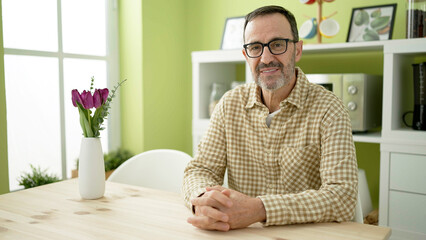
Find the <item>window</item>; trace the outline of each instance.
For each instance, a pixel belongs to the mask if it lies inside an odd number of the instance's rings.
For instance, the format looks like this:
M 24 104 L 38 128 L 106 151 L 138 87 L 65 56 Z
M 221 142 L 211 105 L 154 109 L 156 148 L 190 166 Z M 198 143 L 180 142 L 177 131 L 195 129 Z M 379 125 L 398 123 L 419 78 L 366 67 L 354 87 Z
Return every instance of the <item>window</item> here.
M 29 172 L 31 164 L 63 178 L 69 177 L 78 157 L 82 132 L 79 123 L 78 110 L 71 104 L 71 89 L 77 89 L 81 91 L 90 87 L 90 77 L 95 76 L 95 88 L 113 87 L 118 81 L 117 9 L 115 0 L 2 0 L 2 9 L 7 119 L 9 175 L 10 190 L 19 189 L 18 178 L 24 172 Z M 105 152 L 120 145 L 119 130 L 119 97 L 113 100 L 112 112 L 101 134 L 102 146 Z

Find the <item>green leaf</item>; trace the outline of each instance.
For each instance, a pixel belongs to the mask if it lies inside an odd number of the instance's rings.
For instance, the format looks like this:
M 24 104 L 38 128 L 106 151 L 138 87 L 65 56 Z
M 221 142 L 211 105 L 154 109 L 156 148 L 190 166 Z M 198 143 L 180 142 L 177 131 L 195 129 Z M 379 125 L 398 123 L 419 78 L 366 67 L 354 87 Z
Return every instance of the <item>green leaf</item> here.
M 101 115 L 102 115 L 103 108 L 102 106 L 98 108 L 97 108 L 93 116 L 92 123 L 93 132 L 95 137 L 98 137 L 100 134 L 100 127 L 103 122 L 103 119 Z
M 83 133 L 83 136 L 86 137 L 87 137 L 87 132 L 85 127 L 84 120 L 85 119 L 84 114 L 80 113 L 79 115 L 80 115 L 80 125 L 82 129 Z M 80 112 L 80 110 L 78 111 Z
M 82 107 L 81 104 L 78 103 L 78 107 L 80 116 L 80 124 L 83 130 L 83 133 L 85 137 L 94 137 L 94 136 L 90 123 L 90 119 L 91 117 L 89 113 L 90 110 L 87 110 Z
M 360 26 L 366 24 L 368 24 L 369 20 L 369 16 L 367 12 L 365 10 L 361 10 L 355 15 L 354 20 L 354 22 L 356 26 Z
M 376 10 L 371 13 L 371 17 L 374 18 L 380 17 L 381 15 L 381 9 L 380 8 Z
M 37 168 L 30 164 L 31 169 L 32 173 L 26 173 L 22 174 L 18 180 L 19 181 L 19 185 L 24 186 L 25 190 L 26 189 L 55 182 L 60 181 L 58 177 L 53 175 L 49 175 L 46 173 L 47 169 L 42 171 L 39 166 L 38 168 Z
M 93 89 L 94 81 L 94 76 L 92 76 L 91 79 L 90 91 L 94 90 Z
M 87 119 L 84 119 L 84 123 L 86 128 L 87 133 L 87 137 L 95 137 L 91 127 L 91 125 Z
M 377 32 L 370 29 L 366 29 L 364 35 L 363 34 L 363 38 L 365 41 L 369 41 L 380 40 L 380 38 Z
M 389 24 L 390 18 L 390 16 L 382 16 L 384 17 L 379 17 L 373 20 L 370 24 L 371 28 L 377 30 L 379 30 L 385 27 Z
M 109 152 L 108 154 L 104 154 L 105 167 L 105 171 L 107 171 L 115 169 L 118 167 L 127 160 L 133 156 L 133 154 L 127 150 L 126 150 L 119 148 L 118 150 Z
M 87 137 L 87 132 L 86 127 L 84 121 L 85 118 L 87 117 L 86 114 L 87 113 L 83 107 L 78 101 L 77 103 L 78 108 L 79 112 L 80 120 L 80 125 L 83 131 L 83 136 L 86 137 Z

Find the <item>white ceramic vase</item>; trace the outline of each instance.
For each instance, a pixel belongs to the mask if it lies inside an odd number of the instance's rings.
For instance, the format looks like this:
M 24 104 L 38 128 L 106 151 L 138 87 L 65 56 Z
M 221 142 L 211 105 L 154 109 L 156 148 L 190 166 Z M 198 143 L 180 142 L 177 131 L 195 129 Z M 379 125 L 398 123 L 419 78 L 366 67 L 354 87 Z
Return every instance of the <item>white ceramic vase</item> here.
M 96 199 L 100 198 L 104 195 L 105 189 L 105 171 L 103 153 L 100 138 L 83 138 L 81 142 L 80 152 L 79 159 L 79 169 L 78 167 L 79 174 L 78 178 L 79 186 L 79 190 L 80 194 L 83 199 Z

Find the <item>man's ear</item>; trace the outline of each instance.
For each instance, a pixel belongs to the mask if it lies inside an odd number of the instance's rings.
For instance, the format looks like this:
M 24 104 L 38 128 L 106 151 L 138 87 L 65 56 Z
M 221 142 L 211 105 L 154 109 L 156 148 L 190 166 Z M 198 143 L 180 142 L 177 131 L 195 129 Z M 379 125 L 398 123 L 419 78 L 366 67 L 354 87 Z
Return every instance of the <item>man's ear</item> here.
M 297 62 L 301 59 L 303 46 L 303 41 L 301 40 L 298 41 L 300 42 L 295 43 L 296 51 L 295 58 L 295 62 Z
M 244 49 L 242 49 L 242 52 L 244 56 L 246 59 L 247 62 L 248 58 Z

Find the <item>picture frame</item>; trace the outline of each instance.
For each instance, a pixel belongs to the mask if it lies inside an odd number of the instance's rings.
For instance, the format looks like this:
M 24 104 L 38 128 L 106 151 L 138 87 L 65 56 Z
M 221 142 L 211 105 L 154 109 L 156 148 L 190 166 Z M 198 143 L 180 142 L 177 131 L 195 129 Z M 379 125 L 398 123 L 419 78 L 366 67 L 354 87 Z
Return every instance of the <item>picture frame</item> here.
M 244 27 L 245 17 L 231 17 L 226 19 L 223 33 L 221 45 L 221 49 L 242 49 L 243 43 L 244 45 L 243 37 L 243 33 Z
M 353 8 L 347 37 L 347 42 L 356 42 L 373 41 L 388 40 L 392 38 L 392 34 L 394 25 L 396 9 L 397 4 L 389 4 L 385 5 L 371 6 L 367 7 Z

